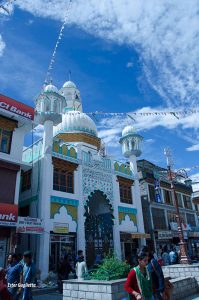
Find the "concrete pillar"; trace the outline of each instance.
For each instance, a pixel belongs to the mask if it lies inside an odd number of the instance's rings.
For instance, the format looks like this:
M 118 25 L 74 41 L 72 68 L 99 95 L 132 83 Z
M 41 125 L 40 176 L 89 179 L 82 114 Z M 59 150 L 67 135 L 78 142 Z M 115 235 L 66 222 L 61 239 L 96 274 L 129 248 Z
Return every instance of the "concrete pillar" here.
M 141 201 L 141 197 L 139 181 L 137 166 L 137 160 L 135 155 L 131 155 L 129 158 L 130 164 L 130 168 L 132 171 L 134 175 L 134 200 L 136 205 L 137 211 L 137 219 L 138 231 L 142 233 L 144 233 L 145 232 L 144 227 L 143 215 Z M 139 246 L 143 246 L 146 245 L 146 239 L 141 239 L 141 245 Z
M 41 186 L 39 201 L 39 211 L 40 217 L 43 221 L 44 229 L 44 233 L 40 235 L 39 248 L 39 268 L 41 272 L 41 279 L 45 279 L 48 275 L 49 267 L 49 257 L 50 235 L 50 227 L 49 229 L 50 221 L 49 223 L 50 217 L 50 197 L 52 189 L 53 179 L 52 152 L 51 154 L 52 149 L 53 139 L 53 121 L 47 120 L 44 124 L 43 153 L 42 161 L 41 166 L 41 181 L 40 188 Z
M 119 223 L 118 206 L 119 203 L 118 198 L 120 194 L 119 187 L 118 181 L 117 183 L 116 180 L 116 176 L 114 176 L 113 180 L 115 183 L 113 186 L 113 196 L 114 202 L 113 200 L 114 218 L 113 233 L 114 247 L 114 251 L 116 255 L 119 259 L 122 259 L 122 253 L 120 236 Z
M 78 186 L 77 184 L 78 189 L 77 194 L 80 196 L 79 201 L 78 212 L 78 216 L 77 235 L 77 251 L 80 250 L 84 251 L 84 255 L 86 256 L 86 251 L 85 232 L 85 221 L 84 212 L 85 214 L 84 205 L 84 198 L 83 191 L 82 186 L 83 188 L 82 177 L 82 165 L 80 165 L 78 166 L 76 182 L 78 182 Z

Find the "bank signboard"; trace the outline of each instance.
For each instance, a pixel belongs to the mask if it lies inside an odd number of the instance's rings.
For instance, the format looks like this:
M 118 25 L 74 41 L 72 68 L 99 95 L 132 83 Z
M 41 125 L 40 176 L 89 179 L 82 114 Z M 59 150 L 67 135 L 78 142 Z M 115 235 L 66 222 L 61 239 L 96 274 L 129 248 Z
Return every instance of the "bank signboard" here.
M 17 115 L 27 119 L 32 120 L 34 119 L 34 108 L 31 107 L 15 100 L 4 95 L 0 94 L 0 110 L 8 111 L 9 112 Z
M 42 234 L 44 231 L 43 223 L 41 219 L 28 217 L 18 217 L 17 229 L 17 233 L 35 234 Z
M 17 225 L 18 213 L 18 205 L 9 204 L 1 203 L 0 204 L 0 226 L 8 226 L 10 227 L 15 226 Z

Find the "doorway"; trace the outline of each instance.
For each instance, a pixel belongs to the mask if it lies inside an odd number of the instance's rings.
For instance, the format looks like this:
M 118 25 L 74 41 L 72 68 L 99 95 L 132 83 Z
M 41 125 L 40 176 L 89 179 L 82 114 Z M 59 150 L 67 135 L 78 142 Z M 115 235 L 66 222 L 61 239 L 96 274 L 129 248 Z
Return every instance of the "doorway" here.
M 85 213 L 86 218 L 85 223 L 86 252 L 87 263 L 89 267 L 93 266 L 95 263 L 99 263 L 104 257 L 106 255 L 111 251 L 113 251 L 113 211 L 112 206 L 104 193 L 96 189 L 90 196 L 85 207 L 86 212 Z

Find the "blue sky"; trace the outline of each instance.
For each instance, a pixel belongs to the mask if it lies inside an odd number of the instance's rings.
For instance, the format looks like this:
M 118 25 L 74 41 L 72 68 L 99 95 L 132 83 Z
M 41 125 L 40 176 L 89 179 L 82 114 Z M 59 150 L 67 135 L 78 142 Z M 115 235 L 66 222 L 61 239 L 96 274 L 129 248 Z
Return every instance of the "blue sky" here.
M 80 90 L 83 102 L 83 108 L 85 112 L 103 111 L 110 112 L 124 112 L 165 111 L 186 109 L 198 107 L 199 77 L 198 63 L 199 53 L 198 45 L 199 29 L 198 12 L 199 2 L 192 0 L 188 1 L 161 1 L 153 0 L 148 2 L 135 0 L 110 0 L 109 2 L 102 0 L 100 4 L 93 0 L 73 0 L 69 14 L 69 23 L 65 28 L 63 38 L 58 49 L 52 74 L 53 82 L 59 89 L 68 78 L 68 70 L 72 72 L 72 79 L 77 85 Z M 0 92 L 32 106 L 36 96 L 41 90 L 55 43 L 65 14 L 67 1 L 17 0 L 15 4 L 9 5 L 10 15 L 0 12 Z M 166 164 L 163 152 L 164 147 L 168 146 L 172 149 L 176 168 L 188 168 L 199 165 L 198 158 L 199 143 L 198 139 L 199 115 L 181 116 L 179 120 L 172 116 L 161 116 L 135 117 L 135 122 L 127 118 L 106 118 L 98 117 L 99 134 L 104 140 L 108 146 L 108 152 L 121 158 L 121 150 L 118 141 L 124 126 L 128 124 L 133 124 L 144 138 L 142 157 L 162 166 Z M 188 174 L 198 173 L 198 168 Z

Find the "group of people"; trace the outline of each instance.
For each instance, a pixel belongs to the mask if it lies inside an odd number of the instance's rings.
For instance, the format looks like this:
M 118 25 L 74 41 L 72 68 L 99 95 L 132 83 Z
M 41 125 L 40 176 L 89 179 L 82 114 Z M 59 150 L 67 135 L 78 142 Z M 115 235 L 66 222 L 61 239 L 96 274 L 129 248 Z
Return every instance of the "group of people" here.
M 63 290 L 63 285 L 62 281 L 64 280 L 68 280 L 69 278 L 69 274 L 72 273 L 75 275 L 73 276 L 79 280 L 83 280 L 85 275 L 88 271 L 86 263 L 84 259 L 84 255 L 82 250 L 79 250 L 76 258 L 75 261 L 74 268 L 70 260 L 70 256 L 69 255 L 65 255 L 58 268 L 58 288 L 61 294 Z
M 160 254 L 160 259 L 162 259 L 162 264 L 165 266 L 169 265 L 176 264 L 179 262 L 179 256 L 178 252 L 177 252 L 175 247 L 171 247 L 171 249 L 172 250 L 168 251 L 167 246 L 165 246 L 162 251 L 161 256 Z
M 145 247 L 138 253 L 137 258 L 138 262 L 137 266 L 132 269 L 128 275 L 125 285 L 125 290 L 129 293 L 130 299 L 135 300 L 135 299 L 140 300 L 150 300 L 154 299 L 161 300 L 165 299 L 170 300 L 170 292 L 172 288 L 168 281 L 165 287 L 165 281 L 162 269 L 160 264 L 159 264 L 157 259 L 155 259 L 153 254 Z
M 23 300 L 32 300 L 32 287 L 35 286 L 36 271 L 34 262 L 32 260 L 32 255 L 30 251 L 26 251 L 23 255 L 23 259 L 19 261 L 16 254 L 12 253 L 8 255 L 8 264 L 6 269 L 0 268 L 0 300 L 18 300 L 21 294 Z

